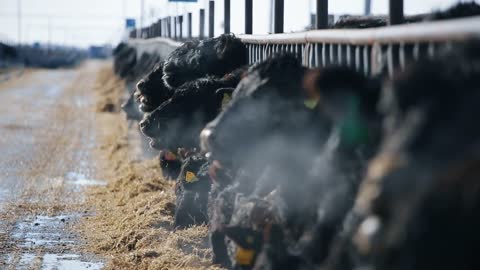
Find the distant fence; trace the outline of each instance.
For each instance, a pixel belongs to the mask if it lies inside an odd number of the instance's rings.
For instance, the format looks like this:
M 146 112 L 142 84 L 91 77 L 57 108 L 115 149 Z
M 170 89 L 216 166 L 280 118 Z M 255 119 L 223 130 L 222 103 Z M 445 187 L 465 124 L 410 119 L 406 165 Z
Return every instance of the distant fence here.
M 319 67 L 329 65 L 347 65 L 372 76 L 386 71 L 391 75 L 396 67 L 404 68 L 407 62 L 424 57 L 434 57 L 442 47 L 451 46 L 456 42 L 462 41 L 473 38 L 480 38 L 480 16 L 467 18 L 442 21 L 417 23 L 405 25 L 399 25 L 367 29 L 335 30 L 315 30 L 297 33 L 260 35 L 240 35 L 239 37 L 248 47 L 248 59 L 250 64 L 260 61 L 272 54 L 280 52 L 292 52 L 300 56 L 304 65 L 310 67 Z M 167 38 L 155 38 L 143 40 L 131 38 L 130 43 L 139 49 L 139 53 L 148 52 L 156 52 L 163 58 L 182 43 L 180 43 Z
M 168 16 L 160 19 L 149 26 L 138 29 L 135 29 L 130 32 L 130 38 L 141 38 L 146 39 L 158 37 L 163 37 L 177 40 L 192 39 L 192 12 L 185 14 L 179 14 L 175 16 Z M 327 29 L 329 24 L 329 19 L 328 0 L 316 0 L 316 12 L 313 16 L 312 28 L 317 29 Z M 284 33 L 285 4 L 284 0 L 272 0 L 273 22 L 273 33 Z M 389 8 L 388 21 L 389 25 L 394 25 L 404 23 L 404 0 L 389 0 Z M 245 34 L 253 34 L 253 0 L 244 0 L 245 10 L 244 16 L 245 20 Z M 215 0 L 208 0 L 208 37 L 215 36 L 214 30 L 215 20 Z M 224 33 L 230 33 L 231 9 L 231 0 L 216 0 L 223 1 L 224 11 L 223 25 L 224 27 Z M 205 32 L 206 24 L 205 9 L 201 8 L 198 12 L 199 20 L 199 39 L 203 39 L 207 36 Z M 184 29 L 188 29 L 184 35 Z

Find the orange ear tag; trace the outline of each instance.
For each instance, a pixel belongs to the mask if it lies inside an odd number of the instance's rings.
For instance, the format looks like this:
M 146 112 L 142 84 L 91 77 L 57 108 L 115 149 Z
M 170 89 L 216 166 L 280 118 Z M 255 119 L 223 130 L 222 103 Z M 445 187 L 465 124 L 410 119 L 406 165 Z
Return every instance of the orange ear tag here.
M 244 249 L 240 247 L 237 247 L 237 249 L 235 257 L 236 262 L 240 265 L 245 266 L 250 266 L 253 264 L 254 254 L 255 256 L 255 251 L 251 249 Z
M 198 181 L 198 179 L 194 173 L 189 171 L 187 171 L 185 176 L 186 182 L 191 183 Z

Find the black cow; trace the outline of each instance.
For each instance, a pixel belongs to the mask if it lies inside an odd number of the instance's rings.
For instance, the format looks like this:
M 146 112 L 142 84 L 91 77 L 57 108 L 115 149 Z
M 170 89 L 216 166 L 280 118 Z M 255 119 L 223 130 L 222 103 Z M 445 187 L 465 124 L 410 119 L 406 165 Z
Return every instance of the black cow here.
M 199 79 L 189 82 L 178 88 L 172 97 L 163 103 L 153 112 L 145 115 L 144 119 L 140 124 L 142 132 L 151 139 L 151 147 L 158 149 L 171 149 L 184 148 L 191 149 L 199 146 L 198 135 L 207 122 L 212 121 L 222 108 L 222 103 L 228 102 L 231 93 L 240 80 L 243 69 L 239 71 L 229 74 L 222 78 L 215 78 L 211 77 Z
M 154 67 L 159 60 L 159 58 L 156 54 L 144 53 L 146 52 L 142 53 L 140 57 L 136 62 L 132 69 L 128 74 L 125 79 L 129 82 L 134 82 L 136 81 L 150 72 Z
M 123 102 L 121 106 L 122 110 L 125 112 L 127 120 L 130 120 L 139 121 L 143 118 L 143 114 L 139 109 L 139 105 L 135 97 L 135 93 L 133 90 L 133 92 L 129 94 L 128 99 Z
M 182 156 L 178 153 L 174 153 L 168 150 L 162 150 L 159 154 L 160 167 L 161 167 L 163 177 L 168 180 L 175 179 L 173 180 L 177 179 L 180 173 L 182 165 Z
M 242 66 L 247 64 L 246 49 L 244 45 L 236 38 L 232 35 L 223 35 L 217 38 L 208 39 L 203 41 L 188 41 L 171 53 L 164 62 L 159 62 L 150 73 L 140 80 L 137 85 L 137 92 L 136 96 L 141 105 L 140 108 L 143 112 L 151 112 L 157 108 L 162 103 L 172 96 L 176 89 L 185 83 L 208 76 L 223 76 Z
M 458 3 L 445 10 L 434 12 L 430 14 L 424 14 L 409 16 L 405 16 L 404 23 L 415 23 L 425 21 L 434 21 L 467 17 L 480 15 L 480 5 L 473 2 L 462 3 Z M 348 29 L 352 28 L 355 29 L 381 27 L 388 25 L 388 16 L 361 16 L 343 15 L 333 24 L 332 28 L 344 29 Z
M 213 121 L 206 126 L 201 135 L 203 148 L 211 152 L 214 159 L 237 168 L 243 167 L 243 162 L 261 160 L 261 157 L 255 157 L 253 153 L 265 151 L 269 147 L 275 148 L 276 135 L 280 134 L 301 132 L 295 129 L 295 123 L 301 126 L 310 120 L 311 112 L 304 104 L 306 97 L 305 93 L 302 89 L 302 80 L 305 69 L 294 55 L 279 55 L 266 60 L 250 68 L 247 74 L 234 91 L 232 101 L 222 113 Z M 263 145 L 270 139 L 274 139 L 271 145 Z M 290 129 L 288 133 L 285 129 Z
M 388 25 L 388 16 L 360 16 L 346 15 L 342 15 L 334 24 L 331 28 L 342 29 L 359 29 L 381 27 Z M 413 16 L 405 16 L 404 23 L 412 23 L 419 22 L 425 19 L 425 15 L 415 15 Z
M 136 49 L 125 44 L 121 44 L 116 48 L 116 52 L 114 55 L 114 72 L 121 78 L 125 78 L 131 71 L 135 65 L 137 60 L 137 53 Z
M 140 121 L 143 116 L 143 110 L 148 107 L 153 108 L 152 110 L 157 107 L 159 103 L 156 99 L 158 95 L 157 92 L 163 92 L 161 91 L 155 91 L 154 96 L 150 95 L 149 98 L 155 102 L 156 106 L 150 105 L 152 102 L 142 96 L 142 92 L 138 91 L 138 83 L 136 89 L 130 92 L 130 88 L 128 89 L 130 93 L 131 92 L 128 98 L 122 105 L 122 109 L 126 114 L 128 120 L 135 120 Z M 155 54 L 143 53 L 134 66 L 128 73 L 126 77 L 127 85 L 130 85 L 130 82 L 134 81 L 148 73 L 150 75 L 152 68 L 155 70 L 156 65 L 159 61 L 159 57 Z M 143 96 L 147 96 L 146 92 Z M 143 78 L 148 78 L 148 75 Z
M 18 58 L 18 52 L 16 48 L 6 44 L 0 42 L 0 55 L 2 59 L 14 59 Z
M 480 6 L 474 0 L 470 2 L 462 2 L 458 3 L 447 9 L 443 11 L 438 11 L 428 15 L 425 20 L 429 21 L 433 21 L 451 19 L 467 17 L 475 16 L 480 15 Z
M 320 151 L 321 146 L 315 142 L 322 142 L 321 138 L 327 134 L 324 124 L 318 113 L 305 105 L 307 94 L 302 87 L 302 80 L 306 70 L 294 55 L 277 55 L 252 67 L 234 91 L 233 100 L 221 114 L 202 131 L 202 146 L 205 150 L 210 151 L 215 162 L 224 167 L 230 168 L 234 172 L 233 185 L 222 191 L 217 192 L 217 197 L 213 199 L 211 212 L 216 213 L 211 219 L 211 239 L 216 260 L 226 265 L 230 260 L 224 258 L 226 253 L 224 244 L 225 238 L 221 228 L 229 223 L 233 208 L 225 208 L 221 203 L 226 201 L 231 202 L 238 192 L 247 195 L 254 193 L 262 195 L 271 191 L 277 186 L 282 186 L 281 194 L 290 187 L 289 183 L 293 179 L 301 181 L 302 176 L 310 167 L 312 153 Z M 262 181 L 258 181 L 267 166 L 272 170 Z
M 313 234 L 315 238 L 305 244 L 304 256 L 308 256 L 307 260 L 301 261 L 297 256 L 289 256 L 288 265 L 318 263 L 324 260 L 327 255 L 331 243 L 352 205 L 359 182 L 363 164 L 375 149 L 379 122 L 379 118 L 374 109 L 379 95 L 378 84 L 349 68 L 333 67 L 306 72 L 297 61 L 296 69 L 300 71 L 297 83 L 292 75 L 290 84 L 283 81 L 283 73 L 296 74 L 291 70 L 295 65 L 287 65 L 288 61 L 296 62 L 295 58 L 290 56 L 280 56 L 253 67 L 235 91 L 233 100 L 224 112 L 203 131 L 203 146 L 212 152 L 212 156 L 220 162 L 249 171 L 252 179 L 235 179 L 238 184 L 236 191 L 248 195 L 252 188 L 237 188 L 246 184 L 255 186 L 255 194 L 261 195 L 277 187 L 281 204 L 280 212 L 283 219 L 282 227 L 289 242 L 294 243 L 307 234 Z M 302 88 L 301 81 L 305 75 L 313 79 L 313 89 L 306 85 L 307 90 Z M 278 264 L 272 258 L 286 257 L 273 251 L 269 252 L 271 258 L 270 263 Z M 334 138 L 330 141 L 338 141 L 338 144 L 324 146 L 329 133 Z M 286 251 L 284 246 L 279 252 Z M 268 167 L 268 171 L 261 170 Z M 218 235 L 218 231 L 211 234 Z
M 480 42 L 476 41 L 463 46 L 457 44 L 453 52 L 414 64 L 395 76 L 393 81 L 385 85 L 383 102 L 386 115 L 385 126 L 385 138 L 380 152 L 370 165 L 368 176 L 359 194 L 355 207 L 356 212 L 364 219 L 354 238 L 358 253 L 364 256 L 366 261 L 376 269 L 478 269 L 480 265 L 477 254 L 480 238 L 479 228 L 480 192 L 479 177 L 480 128 L 472 122 L 472 117 L 480 112 Z
M 315 110 L 331 124 L 330 136 L 321 151 L 308 157 L 312 160 L 309 164 L 307 158 L 302 161 L 310 165 L 311 169 L 304 173 L 297 173 L 299 180 L 280 193 L 282 199 L 286 205 L 282 214 L 285 219 L 282 224 L 287 240 L 293 241 L 290 245 L 303 247 L 297 254 L 289 254 L 284 247 L 277 247 L 278 253 L 272 250 L 263 256 L 265 262 L 276 265 L 280 269 L 287 269 L 281 265 L 296 266 L 301 268 L 310 265 L 319 265 L 326 259 L 330 252 L 331 246 L 353 204 L 356 192 L 360 182 L 366 162 L 375 153 L 378 139 L 379 127 L 381 119 L 375 109 L 379 94 L 379 87 L 378 80 L 370 79 L 350 68 L 333 66 L 309 71 L 305 76 L 304 85 L 310 98 L 318 101 Z M 323 143 L 324 139 L 318 138 L 317 145 Z M 298 200 L 298 194 L 302 194 L 302 199 Z M 297 141 L 291 145 L 298 145 Z
M 137 83 L 136 87 L 136 91 L 135 95 L 137 100 L 140 104 L 140 110 L 143 112 L 151 112 L 156 109 L 159 105 L 169 99 L 175 91 L 165 86 L 163 79 L 163 62 L 159 61 L 150 72 Z
M 247 50 L 245 45 L 237 38 L 231 34 L 225 34 L 218 37 L 199 41 L 193 41 L 187 42 L 170 54 L 165 61 L 163 68 L 163 78 L 167 87 L 175 89 L 187 82 L 207 76 L 222 76 L 238 68 L 247 64 Z

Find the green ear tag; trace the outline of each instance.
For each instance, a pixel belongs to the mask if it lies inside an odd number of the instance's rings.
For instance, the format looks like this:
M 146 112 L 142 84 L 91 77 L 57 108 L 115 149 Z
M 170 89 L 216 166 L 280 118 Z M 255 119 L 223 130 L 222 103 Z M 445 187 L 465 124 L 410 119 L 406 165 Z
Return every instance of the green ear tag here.
M 312 109 L 312 110 L 316 107 L 318 103 L 318 99 L 314 99 L 313 98 L 309 99 L 306 99 L 304 102 L 305 107 L 309 108 L 307 109 Z
M 340 128 L 340 132 L 341 144 L 350 147 L 355 147 L 361 144 L 366 144 L 369 140 L 369 131 L 367 126 L 364 120 L 362 119 L 360 109 L 360 103 L 357 97 L 352 97 L 349 102 L 349 108 L 345 120 L 341 124 Z

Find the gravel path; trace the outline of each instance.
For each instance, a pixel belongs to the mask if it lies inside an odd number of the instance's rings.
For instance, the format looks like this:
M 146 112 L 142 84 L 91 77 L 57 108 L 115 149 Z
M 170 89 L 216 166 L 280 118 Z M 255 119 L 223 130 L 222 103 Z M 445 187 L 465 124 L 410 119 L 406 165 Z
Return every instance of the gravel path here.
M 82 216 L 91 214 L 81 208 L 82 190 L 85 186 L 102 185 L 103 181 L 94 179 L 95 173 L 94 149 L 97 147 L 95 125 L 94 94 L 93 89 L 98 71 L 104 64 L 100 62 L 88 62 L 75 69 L 43 70 L 30 71 L 0 83 L 0 269 L 101 269 L 103 263 L 89 254 L 83 254 L 80 250 L 81 240 L 69 229 Z

